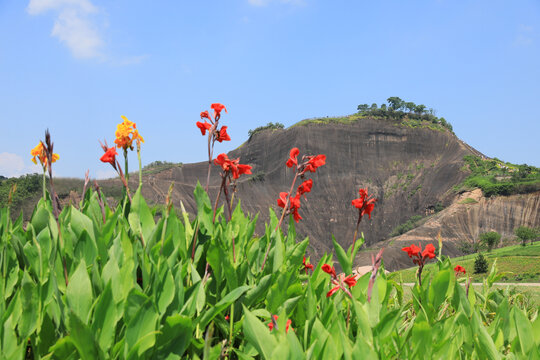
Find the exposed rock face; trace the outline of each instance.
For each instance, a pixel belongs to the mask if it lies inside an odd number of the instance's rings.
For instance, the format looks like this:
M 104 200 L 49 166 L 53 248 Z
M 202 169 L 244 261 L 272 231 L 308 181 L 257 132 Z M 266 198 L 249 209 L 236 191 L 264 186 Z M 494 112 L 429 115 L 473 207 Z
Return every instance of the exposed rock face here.
M 464 255 L 459 250 L 459 243 L 478 241 L 479 235 L 484 232 L 495 231 L 502 235 L 501 239 L 508 238 L 515 238 L 514 229 L 520 226 L 535 227 L 540 226 L 540 192 L 528 194 L 487 198 L 483 197 L 480 189 L 470 192 L 466 192 L 457 197 L 455 202 L 447 208 L 430 218 L 422 225 L 398 237 L 379 243 L 377 247 L 386 247 L 384 259 L 387 269 L 394 270 L 405 267 L 410 267 L 412 264 L 405 252 L 400 249 L 413 243 L 418 244 L 436 243 L 439 231 L 444 244 L 443 249 L 443 254 L 454 256 Z M 363 264 L 368 262 L 370 257 L 368 253 L 360 255 L 357 260 Z
M 300 214 L 304 219 L 297 226 L 297 235 L 310 237 L 310 252 L 315 258 L 332 249 L 331 240 L 332 233 L 344 247 L 351 245 L 358 212 L 351 204 L 351 200 L 357 197 L 359 187 L 368 187 L 369 193 L 379 199 L 373 212 L 371 221 L 365 216 L 360 226 L 360 231 L 364 232 L 367 244 L 374 244 L 388 237 L 393 228 L 417 214 L 424 215 L 430 213 L 438 202 L 449 205 L 454 195 L 450 189 L 466 177 L 467 173 L 460 170 L 464 165 L 463 156 L 475 152 L 450 132 L 419 128 L 404 127 L 390 121 L 365 119 L 353 124 L 317 124 L 298 126 L 285 130 L 266 131 L 256 134 L 242 146 L 228 154 L 230 158 L 240 157 L 240 162 L 252 165 L 253 179 L 248 176 L 241 176 L 236 198 L 241 200 L 243 209 L 253 214 L 260 212 L 259 231 L 264 230 L 264 221 L 268 221 L 268 207 L 278 211 L 276 200 L 280 191 L 288 191 L 294 176 L 293 171 L 285 166 L 291 147 L 298 147 L 301 155 L 327 154 L 326 164 L 314 174 L 309 174 L 314 183 L 312 191 L 302 203 Z M 181 200 L 189 212 L 194 211 L 193 190 L 196 182 L 206 183 L 208 163 L 195 163 L 150 176 L 144 182 L 144 195 L 163 203 L 170 182 L 175 181 L 173 200 L 177 207 Z M 214 199 L 220 180 L 218 167 L 212 166 L 210 197 Z

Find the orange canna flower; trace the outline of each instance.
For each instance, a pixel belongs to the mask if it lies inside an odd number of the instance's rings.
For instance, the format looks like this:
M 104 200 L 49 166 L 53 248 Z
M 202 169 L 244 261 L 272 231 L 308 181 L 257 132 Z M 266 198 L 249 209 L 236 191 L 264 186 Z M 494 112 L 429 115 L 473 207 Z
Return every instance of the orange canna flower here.
M 36 165 L 37 163 L 36 157 L 37 158 L 38 158 L 40 162 L 43 167 L 47 166 L 47 161 L 48 163 L 46 152 L 42 142 L 40 141 L 36 147 L 31 150 L 31 155 L 34 157 L 31 159 Z M 52 157 L 52 163 L 56 162 L 59 158 L 59 154 L 53 154 Z
M 136 128 L 136 124 L 130 121 L 123 115 L 121 115 L 123 122 L 117 125 L 117 129 L 115 134 L 116 138 L 114 142 L 118 148 L 123 148 L 125 151 L 128 147 L 133 151 L 133 141 L 137 141 L 138 146 L 142 141 L 144 144 L 144 140 Z

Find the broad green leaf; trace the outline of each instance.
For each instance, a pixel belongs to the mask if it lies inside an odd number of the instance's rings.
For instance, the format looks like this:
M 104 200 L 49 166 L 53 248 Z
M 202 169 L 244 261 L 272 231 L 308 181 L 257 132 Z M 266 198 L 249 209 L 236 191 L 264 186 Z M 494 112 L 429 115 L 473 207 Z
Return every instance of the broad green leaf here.
M 418 354 L 422 358 L 430 358 L 432 342 L 432 329 L 427 321 L 424 320 L 418 321 L 418 317 L 415 321 L 412 329 L 411 344 L 414 344 L 413 348 L 414 354 Z
M 269 328 L 259 320 L 245 307 L 243 307 L 244 316 L 243 327 L 244 333 L 248 342 L 251 343 L 264 358 L 270 359 L 271 355 L 278 344 L 274 337 L 270 333 Z
M 214 224 L 212 220 L 213 215 L 212 206 L 208 195 L 199 182 L 197 182 L 197 185 L 194 191 L 195 200 L 197 205 L 197 216 L 199 223 L 206 231 L 211 236 L 214 232 Z
M 479 355 L 481 358 L 494 359 L 500 359 L 500 355 L 495 347 L 493 340 L 489 335 L 486 329 L 482 323 L 476 310 L 472 312 L 471 323 L 475 341 L 478 346 Z
M 159 275 L 159 281 L 155 283 L 155 287 L 154 294 L 156 298 L 158 309 L 160 314 L 164 314 L 168 307 L 171 303 L 173 301 L 176 290 L 173 277 L 170 270 L 165 262 L 160 265 L 162 266 Z
M 233 303 L 243 294 L 251 287 L 245 285 L 235 289 L 222 298 L 222 299 L 207 311 L 203 315 L 198 323 L 201 328 L 205 328 L 208 324 L 216 315 L 220 313 L 228 307 Z
M 103 292 L 99 295 L 95 309 L 93 321 L 92 325 L 92 329 L 98 340 L 100 347 L 106 353 L 114 341 L 115 337 L 117 319 L 116 310 L 116 304 L 113 297 L 112 282 L 109 281 Z
M 70 336 L 65 336 L 67 337 L 60 338 L 50 349 L 51 354 L 53 359 L 75 359 L 81 357 L 74 357 L 77 353 L 77 349 L 74 344 Z
M 278 272 L 280 268 L 283 263 L 284 251 L 284 245 L 280 230 L 276 232 L 273 232 L 274 243 L 273 247 L 273 251 L 271 251 L 273 254 L 273 272 Z
M 138 225 L 142 232 L 144 239 L 149 239 L 153 229 L 155 225 L 154 219 L 150 210 L 146 202 L 141 194 L 141 187 L 139 187 L 136 192 L 132 199 L 129 217 L 128 218 L 131 226 L 138 224 Z M 131 217 L 133 213 L 135 216 Z
M 81 259 L 79 265 L 71 277 L 70 277 L 66 292 L 66 297 L 69 308 L 72 310 L 83 323 L 87 324 L 90 309 L 93 301 L 92 288 L 84 259 Z
M 512 311 L 513 313 L 513 318 L 519 341 L 522 354 L 526 356 L 531 355 L 531 351 L 535 346 L 535 342 L 533 336 L 533 329 L 531 323 L 525 314 L 517 307 L 513 307 Z
M 333 235 L 332 236 L 332 240 L 334 248 L 336 255 L 344 273 L 347 275 L 352 274 L 352 268 L 350 256 L 349 258 L 346 253 L 339 243 L 338 243 Z
M 150 298 L 146 298 L 126 325 L 125 346 L 124 353 L 126 357 L 132 354 L 140 357 L 145 351 L 154 346 L 156 340 L 158 315 L 154 307 Z
M 166 318 L 160 334 L 157 340 L 157 345 L 159 348 L 161 353 L 166 354 L 174 354 L 178 356 L 182 356 L 187 348 L 192 337 L 192 322 L 191 318 L 177 314 Z
M 264 295 L 270 287 L 272 278 L 272 274 L 267 274 L 261 278 L 258 282 L 256 286 L 247 291 L 245 296 L 243 300 L 243 304 L 247 307 L 251 306 L 253 304 L 258 301 L 264 300 Z
M 22 313 L 18 328 L 21 338 L 26 339 L 35 331 L 39 314 L 38 313 L 38 292 L 37 285 L 32 280 L 26 271 L 25 271 L 23 275 L 21 290 L 21 297 Z
M 449 269 L 445 270 L 442 270 L 437 273 L 434 278 L 429 289 L 429 299 L 435 311 L 437 311 L 439 307 L 443 302 L 446 298 L 449 288 L 452 284 L 452 280 L 454 276 Z
M 100 350 L 95 340 L 94 333 L 86 324 L 82 322 L 79 318 L 74 312 L 69 312 L 69 322 L 70 336 L 71 340 L 77 349 L 79 355 L 83 360 L 88 359 L 90 360 L 103 358 L 103 354 L 100 354 Z

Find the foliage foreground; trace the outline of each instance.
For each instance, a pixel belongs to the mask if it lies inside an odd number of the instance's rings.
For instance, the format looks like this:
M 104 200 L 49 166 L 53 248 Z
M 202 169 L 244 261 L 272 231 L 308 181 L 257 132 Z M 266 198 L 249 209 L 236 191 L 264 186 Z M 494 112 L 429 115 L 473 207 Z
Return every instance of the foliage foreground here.
M 67 359 L 134 358 L 178 359 L 182 357 L 207 358 L 355 358 L 539 358 L 540 322 L 537 308 L 528 308 L 516 297 L 491 287 L 498 276 L 494 265 L 481 292 L 459 284 L 448 258 L 437 257 L 438 273 L 414 286 L 412 300 L 404 302 L 402 285 L 386 278 L 382 267 L 377 273 L 363 275 L 350 289 L 326 295 L 333 285 L 330 276 L 320 268 L 333 260 L 325 255 L 312 272 L 304 258 L 309 239 L 297 242 L 292 219 L 287 234 L 274 230 L 279 220 L 271 210 L 271 221 L 262 237 L 253 237 L 257 218 L 246 217 L 238 204 L 228 222 L 220 207 L 214 223 L 211 202 L 200 184 L 194 192 L 199 211 L 192 220 L 184 210 L 177 211 L 169 204 L 168 210 L 157 222 L 138 189 L 128 207 L 119 205 L 115 210 L 103 205 L 98 192 L 88 189 L 79 210 L 75 206 L 64 207 L 56 223 L 50 201 L 41 200 L 24 230 L 21 217 L 12 224 L 8 208 L 2 208 L 0 214 L 1 253 L 0 313 L 2 324 L 0 331 L 1 354 L 8 359 L 37 358 Z M 345 273 L 351 274 L 351 248 L 347 252 L 334 241 L 337 257 Z M 265 268 L 261 269 L 268 243 L 272 246 Z M 370 302 L 367 297 L 370 278 L 374 279 Z M 236 263 L 233 259 L 232 242 L 235 238 Z M 194 257 L 190 254 L 196 237 Z
M 115 168 L 124 185 L 123 199 L 114 209 L 108 206 L 98 185 L 87 189 L 89 177 L 87 172 L 80 205 L 61 208 L 53 185 L 52 165 L 57 159 L 49 132 L 31 154 L 43 165 L 43 197 L 36 206 L 29 222 L 24 225 L 22 214 L 13 222 L 10 215 L 10 206 L 16 187 L 8 194 L 8 206 L 0 208 L 0 353 L 3 359 L 167 359 L 194 358 L 336 359 L 517 358 L 540 359 L 540 320 L 537 308 L 532 307 L 518 295 L 491 287 L 499 277 L 494 264 L 481 292 L 475 290 L 457 276 L 466 271 L 458 265 L 453 269 L 449 259 L 430 243 L 423 249 L 414 245 L 403 249 L 418 267 L 417 278 L 410 300 L 404 300 L 403 284 L 386 277 L 382 262 L 382 250 L 373 261 L 372 272 L 360 277 L 352 273 L 353 259 L 363 243 L 357 236 L 362 217 L 371 214 L 377 201 L 364 188 L 350 204 L 359 211 L 355 234 L 346 252 L 333 238 L 334 249 L 343 274 L 336 273 L 331 255 L 324 255 L 316 267 L 306 259 L 307 239 L 297 242 L 294 224 L 300 220 L 301 199 L 311 192 L 313 181 L 304 177 L 326 164 L 325 154 L 299 156 L 299 149 L 292 148 L 286 166 L 295 170 L 289 192 L 280 192 L 277 204 L 282 210 L 280 218 L 270 209 L 270 221 L 261 237 L 254 235 L 257 217 L 245 216 L 239 202 L 233 207 L 237 179 L 243 174 L 251 174 L 251 166 L 220 153 L 214 160 L 214 142 L 230 141 L 226 126 L 218 127 L 224 105 L 213 103 L 214 116 L 203 110 L 196 125 L 208 142 L 208 173 L 205 189 L 198 183 L 194 193 L 198 213 L 190 217 L 182 205 L 176 210 L 170 199 L 172 184 L 161 216 L 157 219 L 142 196 L 141 137 L 134 123 L 125 118 L 116 128 L 115 148 L 103 143 L 101 161 Z M 136 147 L 139 163 L 139 188 L 134 194 L 130 193 L 127 154 Z M 212 165 L 221 167 L 221 186 L 213 206 L 207 194 Z M 438 274 L 422 278 L 424 263 L 437 261 Z M 122 149 L 125 161 L 123 171 L 115 149 Z M 286 214 L 290 219 L 287 233 L 280 229 Z M 50 192 L 46 190 L 46 171 L 49 175 Z M 218 207 L 221 194 L 226 207 Z M 296 180 L 303 181 L 295 190 Z

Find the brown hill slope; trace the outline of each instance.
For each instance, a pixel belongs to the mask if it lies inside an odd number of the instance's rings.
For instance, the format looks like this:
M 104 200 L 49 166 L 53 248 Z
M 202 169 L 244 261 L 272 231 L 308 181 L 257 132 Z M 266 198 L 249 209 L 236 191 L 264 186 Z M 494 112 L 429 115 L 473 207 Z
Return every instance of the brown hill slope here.
M 310 124 L 293 127 L 285 130 L 265 131 L 256 134 L 242 146 L 228 154 L 230 158 L 240 157 L 242 163 L 251 164 L 254 176 L 240 177 L 237 198 L 241 199 L 242 207 L 251 213 L 260 213 L 260 230 L 268 216 L 268 207 L 278 211 L 276 200 L 280 191 L 288 191 L 293 175 L 292 170 L 286 168 L 285 162 L 292 147 L 298 147 L 302 154 L 326 154 L 328 162 L 313 175 L 314 186 L 307 200 L 303 201 L 300 213 L 304 219 L 297 226 L 298 236 L 310 236 L 311 252 L 316 258 L 331 250 L 331 234 L 344 246 L 349 246 L 352 241 L 357 212 L 351 205 L 351 200 L 357 197 L 359 188 L 367 186 L 370 193 L 379 199 L 371 221 L 365 219 L 359 228 L 365 235 L 367 244 L 373 244 L 388 238 L 392 229 L 416 214 L 423 215 L 432 212 L 437 203 L 450 204 L 454 195 L 450 189 L 466 177 L 467 173 L 460 171 L 464 164 L 462 156 L 475 153 L 449 131 L 424 128 L 411 128 L 391 121 L 368 119 L 363 119 L 354 123 Z M 177 206 L 181 200 L 189 212 L 194 211 L 193 190 L 197 180 L 204 184 L 206 180 L 207 163 L 194 163 L 146 177 L 142 194 L 158 202 L 163 201 L 171 181 L 175 181 L 173 200 Z M 210 193 L 212 199 L 219 184 L 218 167 L 213 167 Z
M 365 265 L 370 263 L 370 255 L 376 252 L 378 248 L 385 247 L 385 253 L 384 257 L 386 268 L 391 271 L 412 266 L 411 259 L 400 249 L 414 243 L 420 243 L 424 246 L 428 243 L 437 243 L 437 238 L 439 231 L 443 242 L 443 254 L 453 256 L 465 255 L 460 250 L 462 244 L 477 241 L 481 233 L 495 231 L 501 234 L 501 242 L 516 238 L 513 230 L 521 225 L 533 228 L 540 226 L 540 192 L 507 196 L 485 198 L 480 189 L 458 195 L 451 205 L 439 213 L 433 215 L 418 227 L 397 237 L 376 244 L 375 249 L 361 253 L 357 258 L 357 263 Z

